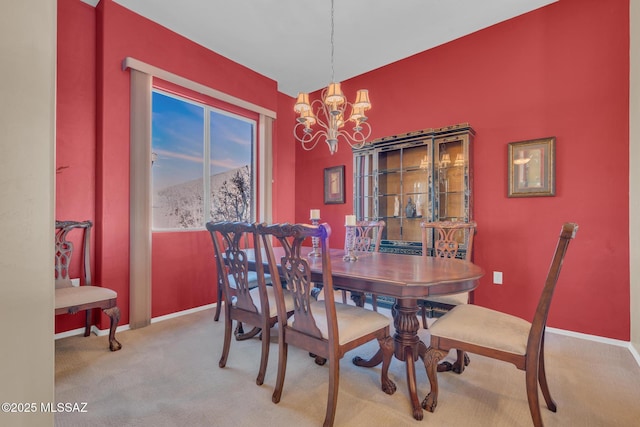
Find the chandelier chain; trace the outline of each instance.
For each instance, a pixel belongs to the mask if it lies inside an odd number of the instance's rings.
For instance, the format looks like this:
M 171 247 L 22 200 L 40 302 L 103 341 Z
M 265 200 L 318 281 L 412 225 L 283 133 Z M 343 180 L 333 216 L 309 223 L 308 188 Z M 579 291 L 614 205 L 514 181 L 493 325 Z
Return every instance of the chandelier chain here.
M 330 32 L 331 38 L 330 42 L 331 46 L 331 82 L 335 82 L 334 73 L 334 0 L 331 0 L 331 30 Z

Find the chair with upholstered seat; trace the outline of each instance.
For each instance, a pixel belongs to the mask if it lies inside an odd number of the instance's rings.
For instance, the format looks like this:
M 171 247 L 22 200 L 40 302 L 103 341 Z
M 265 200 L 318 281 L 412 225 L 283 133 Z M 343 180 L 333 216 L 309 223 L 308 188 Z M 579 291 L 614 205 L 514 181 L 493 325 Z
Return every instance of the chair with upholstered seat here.
M 354 254 L 370 252 L 379 252 L 382 235 L 385 225 L 385 221 L 364 221 L 356 221 L 355 235 L 353 245 Z M 366 296 L 364 292 L 360 293 L 351 291 L 351 297 L 357 305 L 363 306 Z M 371 298 L 373 310 L 377 311 L 377 304 L 378 300 L 377 295 L 372 294 Z M 347 303 L 346 290 L 342 290 L 343 303 Z M 347 245 L 347 235 L 345 238 L 345 252 L 348 250 Z
M 547 383 L 544 359 L 544 340 L 546 323 L 553 295 L 568 246 L 578 230 L 578 226 L 573 223 L 565 223 L 562 229 L 546 280 L 532 323 L 520 318 L 476 305 L 467 304 L 457 306 L 436 321 L 430 328 L 431 337 L 430 344 L 424 359 L 432 391 L 427 395 L 422 403 L 423 408 L 433 412 L 438 400 L 437 364 L 453 348 L 460 351 L 473 353 L 514 364 L 519 369 L 525 371 L 527 397 L 532 418 L 536 427 L 543 426 L 538 399 L 538 382 L 549 411 L 556 412 L 556 404 L 551 397 Z M 464 370 L 464 366 L 460 366 L 460 373 Z
M 217 269 L 225 273 L 218 275 L 224 294 L 225 302 L 225 331 L 222 355 L 218 367 L 225 368 L 230 348 L 232 324 L 234 320 L 240 325 L 244 323 L 254 326 L 250 332 L 243 334 L 241 329 L 236 328 L 236 339 L 246 339 L 261 333 L 262 346 L 260 365 L 256 383 L 262 386 L 264 379 L 269 355 L 270 331 L 277 321 L 277 312 L 273 288 L 266 283 L 264 269 L 261 264 L 257 265 L 255 272 L 250 271 L 248 259 L 246 254 L 247 246 L 247 241 L 256 241 L 256 226 L 252 224 L 239 222 L 208 222 L 206 227 L 212 237 Z M 285 316 L 293 310 L 293 299 L 287 294 L 283 297 L 285 306 L 284 310 Z M 251 276 L 256 279 L 256 287 L 250 280 Z
M 293 315 L 288 321 L 284 315 L 286 308 L 283 296 L 283 289 L 280 285 L 280 277 L 273 275 L 273 287 L 277 296 L 279 339 L 279 358 L 277 378 L 272 401 L 277 404 L 282 396 L 288 353 L 288 345 L 291 344 L 328 360 L 329 372 L 328 398 L 324 423 L 324 427 L 333 425 L 337 403 L 339 383 L 339 363 L 345 353 L 369 341 L 377 340 L 382 353 L 382 371 L 381 376 L 382 390 L 389 395 L 395 392 L 396 386 L 388 377 L 388 371 L 393 352 L 393 338 L 389 335 L 390 327 L 390 319 L 379 313 L 363 308 L 335 302 L 328 239 L 330 232 L 328 225 L 286 224 L 267 225 L 263 224 L 258 226 L 258 232 L 261 237 L 261 244 L 265 247 L 269 271 L 277 271 L 280 264 L 282 275 L 286 282 L 286 289 L 294 295 L 295 307 Z M 325 300 L 315 301 L 311 296 L 312 283 L 310 263 L 321 264 L 323 287 L 325 291 Z M 304 258 L 301 254 L 302 243 L 315 237 L 319 239 L 321 250 L 321 258 Z M 276 259 L 271 241 L 272 237 L 284 250 L 284 255 L 280 259 Z M 297 381 L 304 381 L 303 377 Z
M 422 256 L 430 256 L 429 251 L 432 251 L 432 256 L 447 258 L 457 258 L 462 253 L 461 249 L 465 248 L 464 259 L 468 261 L 472 260 L 473 241 L 477 226 L 476 221 L 462 222 L 441 221 L 439 222 L 423 222 L 420 224 L 422 232 Z M 447 310 L 461 304 L 467 304 L 469 301 L 469 292 L 431 297 L 418 301 L 421 309 L 423 328 L 428 330 L 427 318 L 426 313 L 435 307 Z
M 90 249 L 90 238 L 92 222 L 87 220 L 82 222 L 74 221 L 56 221 L 55 226 L 56 230 L 55 243 L 55 315 L 66 314 L 75 314 L 80 311 L 86 311 L 84 336 L 89 336 L 92 323 L 92 310 L 99 307 L 110 319 L 109 346 L 111 351 L 121 350 L 122 345 L 115 339 L 115 333 L 120 317 L 120 311 L 117 305 L 117 294 L 114 290 L 93 284 L 91 272 Z M 74 230 L 82 230 L 82 256 L 81 263 L 83 274 L 83 280 L 78 286 L 74 286 L 70 277 L 74 248 L 74 240 L 68 234 Z

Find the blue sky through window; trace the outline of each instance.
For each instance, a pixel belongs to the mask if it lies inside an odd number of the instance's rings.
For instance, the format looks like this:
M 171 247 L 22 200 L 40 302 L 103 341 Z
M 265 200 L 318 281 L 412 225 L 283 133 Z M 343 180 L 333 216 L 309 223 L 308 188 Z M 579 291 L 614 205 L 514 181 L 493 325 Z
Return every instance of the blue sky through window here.
M 211 174 L 214 175 L 222 172 L 226 172 L 244 166 L 251 164 L 252 152 L 253 131 L 254 127 L 252 122 L 241 120 L 236 117 L 216 111 L 211 111 L 210 119 L 211 127 Z
M 254 172 L 253 156 L 256 122 L 241 116 L 154 90 L 152 96 L 152 151 L 153 229 L 168 229 L 201 228 L 206 220 L 252 220 L 255 212 L 253 189 Z M 204 168 L 205 155 L 209 157 L 208 168 Z M 205 191 L 208 185 L 210 192 Z
M 158 190 L 197 179 L 202 179 L 203 171 L 204 107 L 183 101 L 154 91 L 152 101 L 153 108 L 152 131 L 152 150 L 155 156 L 153 171 L 154 190 Z

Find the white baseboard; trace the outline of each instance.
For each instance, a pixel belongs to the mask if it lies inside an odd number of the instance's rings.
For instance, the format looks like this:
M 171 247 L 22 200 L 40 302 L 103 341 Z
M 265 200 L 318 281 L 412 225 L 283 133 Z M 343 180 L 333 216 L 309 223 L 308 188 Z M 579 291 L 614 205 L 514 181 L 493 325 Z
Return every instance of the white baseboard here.
M 625 341 L 603 337 L 581 333 L 559 329 L 550 327 L 546 327 L 546 331 L 552 333 L 558 334 L 591 341 L 627 348 L 635 359 L 636 363 L 640 366 L 640 355 L 630 341 Z
M 73 336 L 80 335 L 84 334 L 85 328 L 83 327 L 81 328 L 67 331 L 55 334 L 54 339 L 56 340 Z
M 211 304 L 205 305 L 169 314 L 151 319 L 151 323 L 154 323 L 186 315 L 216 307 L 217 306 L 216 302 Z
M 627 348 L 634 358 L 640 367 L 640 355 L 631 342 L 575 332 L 550 327 L 546 327 L 546 331 L 553 333 L 602 343 Z M 151 319 L 151 323 L 155 323 L 209 309 L 217 307 L 217 303 L 214 303 L 157 317 Z M 84 328 L 77 329 L 55 334 L 54 339 L 59 339 L 84 334 Z M 90 330 L 95 334 L 99 336 L 105 336 L 109 334 L 109 329 L 100 330 L 94 325 Z M 130 329 L 129 324 L 118 326 L 116 333 Z
M 633 344 L 631 343 L 629 343 L 629 349 L 639 366 L 640 366 L 640 354 Z
M 151 323 L 154 323 L 186 315 L 216 307 L 216 303 L 205 305 L 173 313 L 167 315 L 156 317 L 151 319 Z M 85 328 L 84 327 L 59 333 L 54 335 L 55 340 L 84 334 Z M 109 336 L 109 329 L 99 329 L 93 324 L 90 331 L 97 336 Z M 129 324 L 121 325 L 116 328 L 116 332 L 122 332 L 130 329 Z
M 86 328 L 82 327 L 77 329 L 67 331 L 55 334 L 53 339 L 56 340 L 73 336 L 83 335 Z M 94 325 L 92 325 L 90 331 L 94 334 L 98 336 L 105 336 L 109 334 L 109 329 L 105 329 L 103 330 L 99 329 Z M 116 328 L 116 332 L 126 331 L 130 329 L 129 324 L 125 325 L 121 325 Z

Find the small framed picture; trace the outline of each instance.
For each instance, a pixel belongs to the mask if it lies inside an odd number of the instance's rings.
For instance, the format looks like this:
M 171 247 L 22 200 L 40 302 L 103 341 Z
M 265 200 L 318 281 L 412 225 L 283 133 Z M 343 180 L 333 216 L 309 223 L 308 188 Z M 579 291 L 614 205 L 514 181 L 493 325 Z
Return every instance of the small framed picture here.
M 508 197 L 530 197 L 555 196 L 555 136 L 545 138 L 508 143 Z
M 345 179 L 344 181 L 345 165 L 337 166 L 324 169 L 324 204 L 341 204 L 345 203 Z

